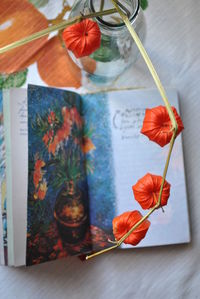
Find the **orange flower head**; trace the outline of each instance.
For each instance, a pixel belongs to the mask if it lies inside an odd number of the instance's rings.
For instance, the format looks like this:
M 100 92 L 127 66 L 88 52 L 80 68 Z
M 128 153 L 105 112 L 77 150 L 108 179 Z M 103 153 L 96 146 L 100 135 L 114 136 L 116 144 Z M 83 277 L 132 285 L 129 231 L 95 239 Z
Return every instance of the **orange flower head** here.
M 40 184 L 38 192 L 38 198 L 39 200 L 43 200 L 45 198 L 47 190 L 47 183 L 48 182 L 44 181 Z
M 99 27 L 97 23 L 89 19 L 86 19 L 78 23 L 70 26 L 66 28 L 63 32 L 63 39 L 68 50 L 72 51 L 76 57 L 77 58 L 88 56 L 91 54 L 100 47 L 101 39 L 101 33 Z
M 35 170 L 39 170 L 43 167 L 45 166 L 45 162 L 42 160 L 38 159 L 35 163 Z
M 86 154 L 91 151 L 96 149 L 96 148 L 91 139 L 85 136 L 84 136 L 82 140 L 81 148 L 83 153 Z
M 148 173 L 145 176 L 139 180 L 138 181 L 134 186 L 132 186 L 133 191 L 136 201 L 140 204 L 143 209 L 149 209 L 155 206 L 158 201 L 161 186 L 162 182 L 162 177 Z M 161 198 L 161 206 L 163 206 L 167 205 L 168 199 L 170 195 L 170 184 L 165 180 L 163 188 L 163 190 Z
M 70 113 L 72 122 L 76 122 L 74 123 L 78 126 L 77 127 L 81 128 L 83 124 L 83 120 L 76 107 L 72 107 L 70 110 Z
M 56 151 L 56 150 L 59 143 L 58 141 L 58 137 L 56 135 L 53 141 L 53 142 L 50 143 L 48 147 L 48 152 L 53 154 L 54 156 Z
M 33 180 L 35 188 L 37 188 L 39 184 L 39 183 L 42 179 L 42 175 L 41 171 L 36 170 L 35 172 L 34 170 L 33 179 Z
M 55 121 L 55 114 L 52 110 L 48 116 L 48 123 L 51 124 Z
M 126 212 L 118 216 L 113 219 L 113 233 L 116 239 L 116 240 L 120 240 L 133 226 L 141 220 L 142 216 L 140 212 L 138 211 L 129 211 L 131 212 Z M 150 226 L 150 221 L 146 220 L 140 224 L 124 241 L 125 244 L 130 244 L 134 246 L 136 246 L 145 236 Z
M 145 118 L 144 116 L 143 126 L 141 130 L 141 133 L 147 136 L 150 140 L 155 142 L 161 146 L 162 147 L 169 143 L 173 135 L 173 133 L 171 121 L 168 113 L 166 107 L 162 106 L 160 106 L 150 109 L 146 109 Z M 184 128 L 181 118 L 180 118 L 175 107 L 172 107 L 173 112 L 175 116 L 178 126 L 177 136 L 179 135 Z
M 42 139 L 46 146 L 48 145 L 49 139 L 49 135 L 47 132 L 43 137 Z

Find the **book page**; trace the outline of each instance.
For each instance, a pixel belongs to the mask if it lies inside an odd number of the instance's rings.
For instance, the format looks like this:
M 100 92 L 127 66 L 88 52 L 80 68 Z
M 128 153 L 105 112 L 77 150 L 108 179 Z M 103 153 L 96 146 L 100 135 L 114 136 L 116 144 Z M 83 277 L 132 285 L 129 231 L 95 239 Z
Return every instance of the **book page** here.
M 127 211 L 139 210 L 144 216 L 147 211 L 143 211 L 134 198 L 132 188 L 135 183 L 146 174 L 150 173 L 162 176 L 168 152 L 169 146 L 163 148 L 152 142 L 146 137 L 140 133 L 142 126 L 146 108 L 157 107 L 155 106 L 164 105 L 157 90 L 124 90 L 104 93 L 90 94 L 82 95 L 85 119 L 86 132 L 90 132 L 90 140 L 88 143 L 88 151 L 86 155 L 86 159 L 88 166 L 88 185 L 90 200 L 90 211 L 91 231 L 93 242 L 93 250 L 99 250 L 110 245 L 106 240 L 113 239 L 112 232 L 112 220 L 115 216 Z M 167 177 L 168 182 L 171 183 L 171 193 L 168 204 L 164 209 L 164 214 L 160 208 L 150 218 L 151 226 L 146 237 L 137 247 L 163 245 L 190 242 L 190 237 L 187 200 L 183 157 L 182 138 L 178 136 L 174 147 Z M 168 94 L 170 102 L 179 111 L 177 95 L 175 91 L 169 90 Z M 122 245 L 123 249 L 133 246 Z M 101 246 L 96 242 L 101 238 Z
M 26 247 L 26 235 L 27 201 L 27 182 L 28 166 L 27 162 L 28 154 L 28 142 L 27 119 L 27 97 L 25 89 L 13 89 L 9 91 L 10 93 L 9 101 L 10 119 L 10 152 L 8 153 L 10 157 L 10 162 L 8 165 L 10 168 L 9 172 L 11 177 L 7 179 L 11 182 L 11 198 L 7 199 L 12 202 L 9 205 L 8 220 L 11 228 L 8 234 L 8 241 L 9 239 L 8 248 L 13 242 L 13 254 L 10 247 L 9 262 L 10 265 L 18 266 L 25 265 Z
M 5 198 L 4 194 L 5 176 L 5 146 L 4 135 L 3 116 L 3 95 L 1 89 L 0 91 L 0 262 L 1 264 L 5 264 L 4 251 L 4 247 L 6 247 L 7 246 L 5 238 L 5 233 L 6 229 L 5 224 Z
M 162 176 L 168 152 L 169 145 L 162 148 L 155 143 L 148 140 L 148 138 L 140 133 L 142 126 L 146 108 L 152 108 L 163 104 L 159 94 L 156 90 L 136 90 L 134 91 L 126 91 L 112 92 L 108 93 L 108 99 L 110 111 L 112 135 L 112 141 L 113 155 L 115 174 L 115 185 L 117 212 L 118 215 L 126 211 L 139 210 L 144 216 L 147 211 L 143 211 L 134 198 L 132 188 L 135 183 L 146 174 L 150 173 Z M 160 208 L 150 217 L 151 225 L 146 237 L 138 246 L 140 247 L 147 246 L 163 245 L 190 242 L 190 237 L 186 188 L 184 166 L 182 140 L 182 136 L 178 136 L 176 140 L 171 159 L 167 176 L 167 180 L 171 185 L 171 190 L 168 205 L 164 207 L 164 214 Z M 179 111 L 177 94 L 172 89 L 167 92 L 171 104 Z

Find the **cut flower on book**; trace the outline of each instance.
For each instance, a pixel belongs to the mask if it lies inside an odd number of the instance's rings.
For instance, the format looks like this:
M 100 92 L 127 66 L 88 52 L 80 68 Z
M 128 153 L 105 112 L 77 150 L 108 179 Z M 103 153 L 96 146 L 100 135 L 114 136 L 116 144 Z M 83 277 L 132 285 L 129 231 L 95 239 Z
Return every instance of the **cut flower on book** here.
M 169 143 L 173 135 L 172 124 L 168 113 L 166 107 L 162 106 L 160 106 L 150 109 L 146 109 L 146 111 L 142 129 L 141 128 L 141 133 L 147 136 L 150 140 L 155 142 L 161 146 L 162 147 Z M 181 118 L 180 118 L 175 107 L 172 107 L 173 112 L 175 116 L 178 125 L 178 129 L 177 134 L 178 136 L 184 128 Z
M 80 58 L 85 56 L 89 56 L 91 54 L 100 47 L 101 39 L 101 33 L 99 27 L 97 23 L 89 19 L 86 19 L 78 23 L 70 26 L 66 28 L 63 32 L 63 39 L 68 50 L 71 50 L 77 58 Z
M 148 173 L 142 178 L 132 187 L 133 191 L 136 201 L 140 204 L 143 209 L 149 209 L 154 207 L 158 201 L 160 191 L 162 182 L 162 177 Z M 163 190 L 161 198 L 161 206 L 163 206 L 167 205 L 168 199 L 170 195 L 170 185 L 166 180 L 164 183 Z
M 142 218 L 143 217 L 139 211 L 133 211 L 131 212 L 126 212 L 118 216 L 113 219 L 113 233 L 117 241 L 118 240 L 119 241 L 135 224 L 139 222 Z M 150 226 L 150 221 L 146 220 L 140 224 L 124 241 L 125 244 L 130 244 L 134 246 L 135 246 L 145 237 L 148 230 Z

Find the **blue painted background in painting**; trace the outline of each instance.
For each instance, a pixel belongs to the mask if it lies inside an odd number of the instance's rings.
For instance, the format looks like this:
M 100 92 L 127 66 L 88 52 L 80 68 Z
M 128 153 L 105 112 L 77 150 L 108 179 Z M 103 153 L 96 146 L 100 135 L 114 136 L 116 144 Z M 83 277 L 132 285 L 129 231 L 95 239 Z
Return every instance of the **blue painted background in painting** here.
M 86 129 L 88 128 L 92 130 L 91 135 L 92 141 L 96 149 L 90 153 L 90 151 L 86 156 L 87 161 L 91 162 L 94 172 L 87 175 L 90 201 L 90 218 L 91 224 L 110 232 L 112 231 L 112 220 L 115 216 L 115 198 L 114 175 L 114 169 L 112 155 L 112 149 L 110 120 L 108 98 L 106 94 L 102 93 L 98 93 L 96 94 L 92 94 L 82 95 L 83 103 L 83 112 L 86 124 Z

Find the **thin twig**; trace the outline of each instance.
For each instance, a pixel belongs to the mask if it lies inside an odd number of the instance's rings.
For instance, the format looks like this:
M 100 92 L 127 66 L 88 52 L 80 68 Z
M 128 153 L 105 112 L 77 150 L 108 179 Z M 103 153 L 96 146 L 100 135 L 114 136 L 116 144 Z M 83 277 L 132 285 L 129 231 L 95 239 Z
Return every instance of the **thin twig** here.
M 104 5 L 104 0 L 101 0 L 100 7 L 100 11 L 103 11 Z
M 167 173 L 171 156 L 172 151 L 174 144 L 177 132 L 178 127 L 173 111 L 166 95 L 166 93 L 162 84 L 152 63 L 138 36 L 132 26 L 128 18 L 121 10 L 118 6 L 115 0 L 111 0 L 116 9 L 127 27 L 141 54 L 146 63 L 159 91 L 164 102 L 170 118 L 173 128 L 173 135 L 170 142 L 170 146 L 163 174 L 161 186 L 159 194 L 158 201 L 154 207 L 138 222 L 119 240 L 116 245 L 95 253 L 87 256 L 86 259 L 89 259 L 114 249 L 120 246 L 128 236 L 152 214 L 156 209 L 160 207 L 163 189 Z
M 116 9 L 111 9 L 103 11 L 88 14 L 83 16 L 83 15 L 72 18 L 64 21 L 58 24 L 50 26 L 49 27 L 45 29 L 35 33 L 29 36 L 17 41 L 10 44 L 1 48 L 0 49 L 0 54 L 1 54 L 13 49 L 26 44 L 40 38 L 45 36 L 54 31 L 61 30 L 65 28 L 70 25 L 80 22 L 85 19 L 89 18 L 93 18 L 99 16 L 109 15 L 115 13 L 116 13 Z

